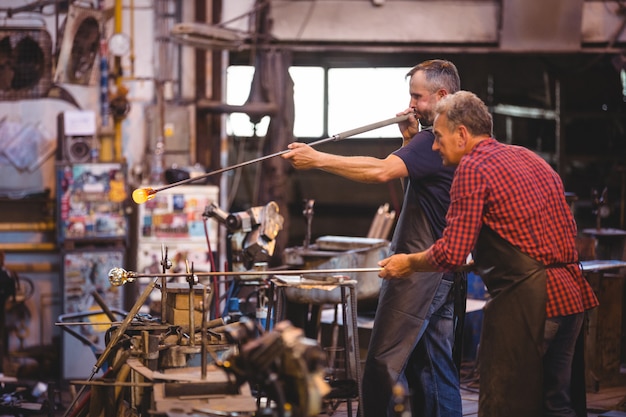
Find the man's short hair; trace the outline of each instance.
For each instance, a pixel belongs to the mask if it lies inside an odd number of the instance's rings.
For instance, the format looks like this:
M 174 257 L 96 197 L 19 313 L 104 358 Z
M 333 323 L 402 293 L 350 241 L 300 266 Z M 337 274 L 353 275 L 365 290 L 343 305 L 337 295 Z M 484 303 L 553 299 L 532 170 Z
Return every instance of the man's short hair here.
M 410 69 L 406 76 L 408 78 L 412 77 L 416 72 L 420 71 L 424 72 L 425 78 L 429 85 L 430 92 L 433 93 L 440 89 L 444 89 L 450 94 L 459 91 L 460 87 L 460 78 L 456 66 L 450 61 L 440 59 L 426 60 Z
M 435 115 L 445 114 L 448 122 L 448 127 L 452 130 L 463 124 L 471 134 L 477 136 L 487 135 L 492 137 L 493 133 L 493 121 L 492 116 L 484 102 L 473 93 L 466 91 L 459 91 L 443 98 L 435 105 Z

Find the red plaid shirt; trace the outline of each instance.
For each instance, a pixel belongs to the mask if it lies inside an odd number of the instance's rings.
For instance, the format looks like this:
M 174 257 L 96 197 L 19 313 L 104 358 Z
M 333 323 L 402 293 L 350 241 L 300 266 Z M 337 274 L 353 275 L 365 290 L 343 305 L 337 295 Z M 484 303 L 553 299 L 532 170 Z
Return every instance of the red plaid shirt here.
M 446 218 L 447 226 L 441 239 L 436 242 L 427 254 L 428 262 L 444 270 L 454 269 L 463 264 L 475 244 L 482 226 L 486 225 L 523 252 L 546 265 L 555 264 L 571 264 L 566 267 L 547 268 L 547 316 L 552 317 L 578 313 L 598 305 L 597 298 L 584 278 L 578 264 L 578 255 L 575 247 L 576 225 L 566 201 L 562 181 L 558 175 L 546 162 L 531 151 L 521 147 L 502 144 L 491 138 L 481 142 L 467 155 L 463 157 L 456 171 L 450 192 L 451 202 Z

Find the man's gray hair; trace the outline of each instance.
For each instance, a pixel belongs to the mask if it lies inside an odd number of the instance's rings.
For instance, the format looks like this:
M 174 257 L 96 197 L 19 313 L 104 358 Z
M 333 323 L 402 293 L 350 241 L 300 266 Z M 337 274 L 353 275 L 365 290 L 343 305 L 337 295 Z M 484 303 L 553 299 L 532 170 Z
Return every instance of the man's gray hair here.
M 484 102 L 473 93 L 466 91 L 459 91 L 443 98 L 435 105 L 435 115 L 446 114 L 449 129 L 452 130 L 463 124 L 471 134 L 477 136 L 488 135 L 493 136 L 493 121 L 492 116 Z

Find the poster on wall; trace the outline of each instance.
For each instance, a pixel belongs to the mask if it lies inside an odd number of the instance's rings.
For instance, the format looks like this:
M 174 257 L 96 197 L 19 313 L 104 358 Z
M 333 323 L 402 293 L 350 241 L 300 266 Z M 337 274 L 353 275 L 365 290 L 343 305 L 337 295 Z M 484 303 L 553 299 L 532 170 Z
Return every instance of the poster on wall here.
M 218 251 L 218 231 L 219 225 L 215 219 L 205 219 L 203 215 L 207 206 L 219 200 L 218 187 L 211 185 L 191 185 L 177 187 L 158 192 L 154 198 L 138 206 L 138 241 L 136 270 L 142 274 L 161 273 L 163 269 L 161 262 L 165 254 L 173 266 L 167 272 L 186 272 L 187 265 L 195 272 L 211 272 L 211 252 Z M 161 313 L 154 307 L 159 305 L 161 297 L 160 291 L 154 290 L 147 304 L 141 311 L 158 317 Z M 139 292 L 150 282 L 151 278 L 139 278 Z M 170 282 L 185 282 L 184 276 L 170 279 Z
M 139 244 L 146 243 L 157 244 L 165 243 L 171 246 L 180 243 L 206 243 L 206 235 L 203 215 L 205 208 L 213 202 L 218 200 L 218 186 L 180 186 L 158 192 L 152 199 L 138 206 L 139 214 Z M 214 219 L 210 219 L 207 223 L 208 234 L 213 251 L 217 250 L 217 236 L 218 224 Z
M 108 278 L 108 273 L 113 267 L 125 267 L 125 254 L 123 249 L 103 249 L 101 250 L 86 250 L 66 252 L 63 256 L 63 314 L 60 321 L 67 323 L 87 323 L 82 325 L 63 326 L 63 372 L 66 379 L 88 377 L 99 353 L 105 349 L 105 333 L 110 326 L 105 323 L 111 322 L 95 299 L 99 296 L 111 311 L 116 314 L 118 321 L 123 319 L 123 287 L 112 286 Z
M 125 166 L 118 163 L 87 163 L 85 164 L 63 164 L 57 166 L 57 194 L 59 218 L 59 240 L 87 240 L 110 239 L 126 239 L 128 230 L 128 217 L 126 213 L 126 203 L 129 197 L 127 186 Z
M 163 255 L 162 251 L 167 250 L 167 256 L 172 265 L 169 272 L 176 273 L 182 273 L 186 272 L 187 265 L 193 268 L 194 272 L 211 272 L 211 266 L 207 244 L 202 242 L 198 243 L 186 242 L 168 242 L 168 244 L 146 243 L 142 243 L 138 245 L 137 256 L 137 272 L 144 274 L 154 273 L 158 274 L 162 272 L 162 267 L 161 262 Z
M 164 270 L 161 262 L 164 253 L 167 252 L 167 259 L 172 263 L 168 273 L 186 273 L 188 265 L 195 273 L 212 271 L 209 251 L 206 243 L 181 242 L 171 242 L 167 244 L 149 243 L 139 243 L 137 251 L 137 271 L 141 274 L 160 274 Z M 160 307 L 162 294 L 160 288 L 155 288 L 150 295 L 144 306 L 140 309 L 141 313 L 148 314 L 154 317 L 161 317 L 161 311 Z M 136 278 L 140 293 L 145 287 L 154 278 L 144 277 Z M 168 278 L 167 285 L 174 283 L 187 283 L 187 278 L 182 276 Z M 204 284 L 210 284 L 210 279 L 206 277 L 199 277 L 199 283 Z

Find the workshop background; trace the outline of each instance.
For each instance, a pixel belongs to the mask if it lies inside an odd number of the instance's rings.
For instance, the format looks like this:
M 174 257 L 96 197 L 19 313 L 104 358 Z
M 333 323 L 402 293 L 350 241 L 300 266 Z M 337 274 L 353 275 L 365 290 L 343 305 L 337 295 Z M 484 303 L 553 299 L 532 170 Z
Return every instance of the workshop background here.
M 626 3 L 622 0 L 552 0 L 544 3 L 519 0 L 137 0 L 69 1 L 0 0 L 0 249 L 6 253 L 5 267 L 19 276 L 18 297 L 4 299 L 0 339 L 3 372 L 44 379 L 86 378 L 95 358 L 84 342 L 98 339 L 93 334 L 69 335 L 57 324 L 93 310 L 93 288 L 118 312 L 130 310 L 142 286 L 112 288 L 102 271 L 117 267 L 140 271 L 159 270 L 165 244 L 182 270 L 186 256 L 201 270 L 213 255 L 219 269 L 228 267 L 232 235 L 223 224 L 211 218 L 206 237 L 200 220 L 211 201 L 226 213 L 241 213 L 273 202 L 284 223 L 269 246 L 268 268 L 286 266 L 285 254 L 294 256 L 321 237 L 372 237 L 374 223 L 378 220 L 376 238 L 387 239 L 403 201 L 401 183 L 359 184 L 319 171 L 294 171 L 282 158 L 270 158 L 185 184 L 184 192 L 169 194 L 168 207 L 191 204 L 176 197 L 193 200 L 195 221 L 178 230 L 178 217 L 166 218 L 153 206 L 137 205 L 129 196 L 140 187 L 159 187 L 283 151 L 291 141 L 310 142 L 393 117 L 408 106 L 408 87 L 404 75 L 415 63 L 434 58 L 451 59 L 458 67 L 463 89 L 473 91 L 487 103 L 494 116 L 495 136 L 501 141 L 529 147 L 548 161 L 562 177 L 580 232 L 581 250 L 585 258 L 624 261 L 626 198 Z M 597 347 L 607 359 L 594 365 L 600 381 L 623 384 L 626 359 L 626 289 L 621 268 L 609 283 L 595 276 L 604 307 L 597 321 L 607 327 Z M 395 124 L 318 147 L 326 152 L 384 157 L 401 145 Z M 470 290 L 471 297 L 485 298 L 479 279 Z M 168 223 L 155 234 L 155 222 Z M 245 261 L 239 268 L 252 269 Z

